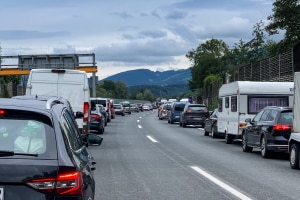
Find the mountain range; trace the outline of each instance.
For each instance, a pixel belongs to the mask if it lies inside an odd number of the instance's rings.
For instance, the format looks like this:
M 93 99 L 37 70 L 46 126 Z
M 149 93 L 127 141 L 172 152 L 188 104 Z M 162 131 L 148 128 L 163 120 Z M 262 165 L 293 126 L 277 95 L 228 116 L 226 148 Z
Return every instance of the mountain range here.
M 170 70 L 161 72 L 157 71 L 153 71 L 146 69 L 139 69 L 135 70 L 132 70 L 115 74 L 115 75 L 110 76 L 100 81 L 109 80 L 114 81 L 114 82 L 119 80 L 124 82 L 127 86 L 148 85 L 157 85 L 164 86 L 169 85 L 186 84 L 189 82 L 187 81 L 191 79 L 191 73 L 190 69 Z
M 104 79 L 100 80 L 101 81 L 109 80 L 115 82 L 119 80 L 125 83 L 128 87 L 130 94 L 147 89 L 151 90 L 154 95 L 158 97 L 167 97 L 171 98 L 171 97 L 175 98 L 189 91 L 188 82 L 191 78 L 191 73 L 190 69 L 171 70 L 162 72 L 156 71 L 155 72 L 147 69 L 139 69 L 135 70 L 132 70 L 115 74 Z

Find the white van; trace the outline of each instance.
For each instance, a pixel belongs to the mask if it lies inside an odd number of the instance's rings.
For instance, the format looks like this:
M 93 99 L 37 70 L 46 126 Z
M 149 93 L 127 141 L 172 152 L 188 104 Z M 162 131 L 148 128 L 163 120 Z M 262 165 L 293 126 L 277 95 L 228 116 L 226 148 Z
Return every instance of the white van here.
M 243 129 L 247 124 L 245 121 L 246 118 L 253 118 L 258 111 L 262 109 L 266 106 L 293 106 L 293 92 L 294 82 L 263 82 L 241 81 L 234 82 L 222 85 L 219 91 L 219 113 L 217 123 L 218 129 L 218 133 L 225 136 L 226 143 L 229 144 L 235 139 L 240 139 Z
M 75 113 L 76 112 L 82 112 L 84 115 L 84 117 L 80 119 L 76 119 L 79 128 L 82 133 L 89 133 L 90 111 L 90 93 L 87 76 L 86 72 L 78 70 L 60 69 L 32 69 L 29 75 L 25 95 L 38 95 L 59 96 L 68 99 Z

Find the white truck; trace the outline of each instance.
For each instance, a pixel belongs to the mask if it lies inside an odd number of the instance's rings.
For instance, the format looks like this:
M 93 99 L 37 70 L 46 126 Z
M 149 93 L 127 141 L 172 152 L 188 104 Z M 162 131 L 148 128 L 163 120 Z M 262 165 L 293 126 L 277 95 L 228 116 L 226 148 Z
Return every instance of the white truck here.
M 217 124 L 218 134 L 225 136 L 225 140 L 227 144 L 231 144 L 234 139 L 241 139 L 242 131 L 248 125 L 245 121 L 246 118 L 253 118 L 257 112 L 266 106 L 292 106 L 293 102 L 293 92 L 294 82 L 264 82 L 242 81 L 237 81 L 222 85 L 219 91 L 219 112 Z
M 76 120 L 81 133 L 89 133 L 90 111 L 90 93 L 87 76 L 86 72 L 78 70 L 62 69 L 31 69 L 27 83 L 25 95 L 30 95 L 39 96 L 41 95 L 61 97 L 66 98 L 70 103 L 74 112 L 82 112 L 85 117 Z
M 293 111 L 293 125 L 292 132 L 289 139 L 289 155 L 290 165 L 292 169 L 299 169 L 299 162 L 300 142 L 300 72 L 295 72 L 294 75 L 294 92 Z

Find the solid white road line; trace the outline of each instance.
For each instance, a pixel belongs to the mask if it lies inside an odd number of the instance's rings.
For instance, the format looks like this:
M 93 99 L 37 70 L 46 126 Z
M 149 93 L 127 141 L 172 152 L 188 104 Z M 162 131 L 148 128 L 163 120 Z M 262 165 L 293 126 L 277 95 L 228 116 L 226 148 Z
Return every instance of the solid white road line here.
M 152 137 L 148 135 L 146 137 L 154 143 L 155 143 L 159 142 Z
M 221 181 L 208 173 L 196 166 L 190 166 L 191 168 L 197 172 L 211 181 L 219 186 L 232 194 L 240 199 L 245 200 L 251 200 L 251 198 L 250 198 L 238 191 Z

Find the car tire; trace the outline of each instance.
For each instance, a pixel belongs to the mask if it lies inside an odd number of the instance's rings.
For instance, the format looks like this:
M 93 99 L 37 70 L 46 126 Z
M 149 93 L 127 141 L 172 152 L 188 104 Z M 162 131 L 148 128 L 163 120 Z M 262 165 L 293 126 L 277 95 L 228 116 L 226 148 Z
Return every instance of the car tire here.
M 217 136 L 215 132 L 215 126 L 212 126 L 211 132 L 211 136 L 212 138 L 216 138 Z
M 228 144 L 232 144 L 233 140 L 233 136 L 227 133 L 225 133 L 225 143 Z
M 104 129 L 103 126 L 102 128 L 100 124 L 98 132 L 99 134 L 103 134 L 104 133 Z
M 267 149 L 267 145 L 265 137 L 262 137 L 260 145 L 261 152 L 261 156 L 264 158 L 269 158 L 271 154 L 271 151 Z
M 300 145 L 297 143 L 295 143 L 291 145 L 290 154 L 289 152 L 290 167 L 293 169 L 299 169 L 299 155 Z
M 247 143 L 247 138 L 245 133 L 243 133 L 242 136 L 242 148 L 243 152 L 252 152 L 253 148 L 248 146 Z
M 180 128 L 182 126 L 182 122 L 180 120 L 179 124 Z
M 182 127 L 184 128 L 188 125 L 186 123 L 182 122 Z
M 204 136 L 209 136 L 209 132 L 205 130 L 204 131 Z

